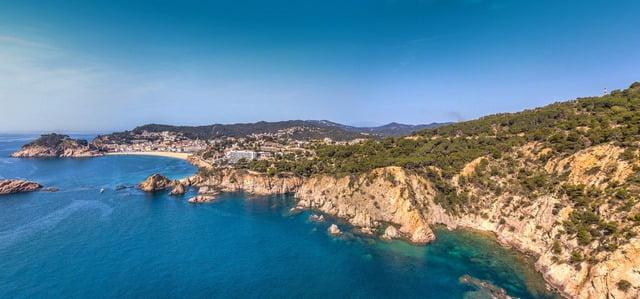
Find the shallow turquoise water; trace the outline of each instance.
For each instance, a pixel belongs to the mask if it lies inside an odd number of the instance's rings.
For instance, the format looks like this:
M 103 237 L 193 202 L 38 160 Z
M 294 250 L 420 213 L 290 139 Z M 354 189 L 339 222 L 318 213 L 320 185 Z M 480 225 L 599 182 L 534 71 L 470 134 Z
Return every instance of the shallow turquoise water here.
M 334 238 L 325 233 L 329 223 L 312 223 L 307 220 L 310 213 L 290 214 L 291 198 L 287 196 L 255 197 L 239 194 L 226 194 L 210 205 L 190 205 L 185 201 L 194 191 L 182 197 L 170 197 L 166 193 L 146 194 L 131 188 L 115 191 L 117 185 L 131 186 L 157 171 L 176 179 L 193 174 L 195 168 L 180 160 L 157 157 L 131 156 L 113 156 L 88 159 L 51 159 L 47 160 L 15 159 L 5 156 L 35 136 L 0 135 L 0 178 L 23 178 L 37 181 L 44 185 L 62 188 L 59 192 L 37 192 L 0 197 L 0 297 L 245 297 L 294 298 L 304 297 L 403 298 L 462 298 L 475 289 L 457 282 L 464 273 L 493 283 L 507 290 L 510 295 L 525 298 L 550 298 L 554 295 L 544 290 L 544 284 L 526 257 L 498 246 L 490 237 L 464 231 L 452 232 L 436 229 L 437 241 L 427 246 L 413 246 L 400 241 L 388 242 L 355 236 Z

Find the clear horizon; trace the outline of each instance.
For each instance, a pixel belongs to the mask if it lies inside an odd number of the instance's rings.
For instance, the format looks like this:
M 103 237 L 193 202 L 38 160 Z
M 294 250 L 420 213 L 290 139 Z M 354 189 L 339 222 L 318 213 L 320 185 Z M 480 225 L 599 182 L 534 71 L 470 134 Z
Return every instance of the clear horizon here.
M 393 122 L 416 124 L 470 120 L 489 114 L 519 111 L 579 97 L 601 95 L 604 90 L 624 89 L 640 78 L 639 2 L 635 1 L 559 1 L 501 0 L 329 1 L 297 3 L 292 1 L 265 2 L 252 0 L 230 3 L 218 1 L 111 1 L 102 4 L 83 1 L 24 1 L 18 3 L 0 2 L 0 117 L 0 132 L 114 132 L 145 124 L 202 125 L 302 119 L 327 120 L 355 126 L 375 126 Z

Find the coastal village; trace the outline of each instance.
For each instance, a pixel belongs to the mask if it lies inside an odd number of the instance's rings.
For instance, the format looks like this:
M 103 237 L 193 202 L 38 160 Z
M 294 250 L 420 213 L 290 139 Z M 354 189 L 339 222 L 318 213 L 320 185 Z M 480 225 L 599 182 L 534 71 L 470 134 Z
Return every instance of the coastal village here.
M 178 153 L 189 153 L 197 156 L 203 161 L 211 165 L 230 168 L 238 162 L 248 162 L 254 160 L 273 160 L 283 156 L 310 157 L 314 155 L 313 147 L 322 144 L 333 144 L 338 145 L 353 144 L 363 142 L 367 138 L 358 138 L 346 141 L 335 141 L 330 138 L 326 138 L 315 140 L 298 140 L 291 137 L 297 132 L 305 128 L 292 127 L 285 130 L 279 130 L 275 132 L 255 133 L 240 138 L 223 136 L 218 138 L 206 139 L 195 139 L 187 137 L 184 133 L 172 131 L 152 132 L 144 131 L 137 133 L 132 131 L 127 138 L 113 138 L 113 135 L 98 136 L 95 143 L 101 151 L 109 153 L 132 153 L 155 152 Z

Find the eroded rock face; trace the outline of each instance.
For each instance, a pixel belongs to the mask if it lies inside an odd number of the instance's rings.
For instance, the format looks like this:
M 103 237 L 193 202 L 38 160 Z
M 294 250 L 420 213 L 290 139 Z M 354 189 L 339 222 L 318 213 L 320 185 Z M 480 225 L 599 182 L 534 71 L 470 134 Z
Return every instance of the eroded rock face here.
M 202 185 L 215 186 L 224 192 L 235 192 L 242 191 L 257 195 L 267 195 L 292 193 L 296 192 L 303 182 L 303 178 L 295 176 L 269 176 L 250 172 L 243 170 L 237 170 L 225 169 L 219 171 L 213 175 L 204 178 L 196 176 L 191 179 L 195 185 Z
M 23 180 L 2 180 L 0 183 L 0 195 L 34 191 L 41 189 L 43 186 L 35 182 Z
M 308 180 L 301 186 L 295 196 L 299 199 L 298 206 L 302 208 L 316 210 L 345 219 L 361 230 L 372 231 L 379 227 L 383 222 L 396 224 L 400 227 L 399 231 L 406 236 L 412 243 L 425 244 L 435 239 L 427 218 L 423 212 L 433 196 L 433 191 L 429 182 L 419 176 L 411 174 L 398 167 L 388 167 L 374 170 L 370 173 L 358 176 L 336 178 L 328 176 L 315 177 Z
M 144 182 L 138 184 L 138 188 L 143 191 L 148 192 L 160 191 L 169 189 L 173 188 L 177 183 L 162 175 L 158 174 L 153 174 L 147 178 Z

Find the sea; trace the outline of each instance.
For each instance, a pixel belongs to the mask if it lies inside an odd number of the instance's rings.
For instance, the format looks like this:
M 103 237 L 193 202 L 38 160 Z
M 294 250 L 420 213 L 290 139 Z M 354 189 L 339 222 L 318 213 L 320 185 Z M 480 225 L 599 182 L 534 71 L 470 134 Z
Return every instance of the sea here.
M 168 192 L 144 193 L 133 187 L 154 172 L 176 179 L 195 174 L 196 168 L 182 160 L 147 156 L 110 156 L 76 159 L 10 159 L 9 154 L 39 136 L 31 134 L 0 134 L 0 179 L 24 179 L 36 181 L 45 186 L 59 188 L 57 192 L 40 191 L 0 196 L 0 298 L 489 298 L 490 294 L 483 288 L 461 282 L 460 278 L 466 275 L 502 288 L 511 296 L 521 298 L 560 298 L 546 286 L 541 275 L 535 271 L 532 258 L 499 245 L 492 236 L 464 230 L 451 231 L 435 226 L 436 241 L 425 246 L 415 246 L 402 241 L 386 241 L 351 233 L 347 224 L 328 216 L 324 224 L 308 221 L 312 211 L 290 213 L 294 200 L 291 195 L 256 196 L 240 193 L 223 194 L 211 204 L 191 205 L 186 200 L 197 193 L 191 189 L 182 197 L 169 196 Z M 338 237 L 329 235 L 326 228 L 334 222 L 348 232 Z M 75 138 L 91 139 L 93 135 L 71 135 Z

